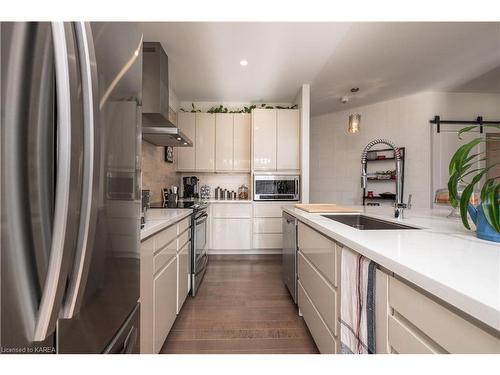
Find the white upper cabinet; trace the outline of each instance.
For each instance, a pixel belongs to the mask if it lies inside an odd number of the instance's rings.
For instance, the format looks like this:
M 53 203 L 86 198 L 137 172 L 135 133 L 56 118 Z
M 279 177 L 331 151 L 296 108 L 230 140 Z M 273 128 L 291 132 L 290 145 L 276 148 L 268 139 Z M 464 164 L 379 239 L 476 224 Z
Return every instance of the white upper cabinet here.
M 178 112 L 178 128 L 189 138 L 193 141 L 193 147 L 181 147 L 177 148 L 177 169 L 180 171 L 195 171 L 195 153 L 196 117 L 196 113 L 184 112 Z
M 195 156 L 195 165 L 196 171 L 215 171 L 215 115 L 210 113 L 196 113 L 196 119 Z
M 299 111 L 292 109 L 281 109 L 277 111 L 277 170 L 300 170 L 300 132 Z
M 216 116 L 216 146 L 215 151 L 216 157 L 215 168 L 217 172 L 233 171 L 234 134 L 233 127 L 234 114 L 217 113 Z
M 277 141 L 277 114 L 275 109 L 255 109 L 252 111 L 253 133 L 253 169 L 257 171 L 273 170 L 277 169 L 276 153 Z
M 251 114 L 234 114 L 234 124 L 233 137 L 234 141 L 233 162 L 233 170 L 240 172 L 250 172 L 251 125 Z
M 253 169 L 256 171 L 275 171 L 300 170 L 300 128 L 299 111 L 295 109 L 256 109 L 252 112 L 253 118 Z

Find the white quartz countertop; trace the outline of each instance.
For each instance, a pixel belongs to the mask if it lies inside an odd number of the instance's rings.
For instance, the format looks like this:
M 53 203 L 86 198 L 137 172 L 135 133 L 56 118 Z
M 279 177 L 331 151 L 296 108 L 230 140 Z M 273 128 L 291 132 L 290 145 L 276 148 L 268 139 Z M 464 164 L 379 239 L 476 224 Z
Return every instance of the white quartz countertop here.
M 500 244 L 477 239 L 474 232 L 466 230 L 462 225 L 460 219 L 446 219 L 449 209 L 429 210 L 417 209 L 405 210 L 405 219 L 394 219 L 392 208 L 372 207 L 358 207 L 365 215 L 418 227 L 420 230 L 359 230 L 324 217 L 325 214 L 309 213 L 291 206 L 283 206 L 284 211 L 329 237 L 345 245 L 434 295 L 500 332 Z
M 141 230 L 141 241 L 152 235 L 171 225 L 176 223 L 192 214 L 192 209 L 161 209 L 151 208 L 146 213 L 146 221 L 145 225 Z

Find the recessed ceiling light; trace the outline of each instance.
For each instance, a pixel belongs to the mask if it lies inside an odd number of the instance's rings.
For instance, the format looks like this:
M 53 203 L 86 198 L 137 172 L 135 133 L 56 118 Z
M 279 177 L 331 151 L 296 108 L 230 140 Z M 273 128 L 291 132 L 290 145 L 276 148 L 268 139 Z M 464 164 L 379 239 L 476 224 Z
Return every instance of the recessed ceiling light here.
M 359 88 L 358 87 L 354 87 L 349 90 L 353 93 L 355 93 L 359 91 Z
M 248 65 L 248 61 L 244 59 L 240 61 L 240 65 L 242 66 L 246 66 Z
M 181 137 L 177 137 L 177 140 L 181 141 L 183 139 Z

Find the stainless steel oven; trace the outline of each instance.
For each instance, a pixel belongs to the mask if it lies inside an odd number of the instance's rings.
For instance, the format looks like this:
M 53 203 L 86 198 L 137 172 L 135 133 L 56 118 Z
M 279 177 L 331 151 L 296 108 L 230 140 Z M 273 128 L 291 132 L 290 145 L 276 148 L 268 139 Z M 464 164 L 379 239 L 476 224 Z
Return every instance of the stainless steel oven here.
M 281 201 L 296 201 L 300 200 L 300 175 L 254 175 L 254 200 Z
M 191 263 L 192 267 L 191 282 L 191 294 L 195 296 L 199 288 L 207 267 L 208 261 L 207 247 L 208 237 L 208 228 L 207 224 L 208 214 L 206 205 L 200 205 L 194 208 L 192 228 L 192 246 L 191 250 L 192 256 Z

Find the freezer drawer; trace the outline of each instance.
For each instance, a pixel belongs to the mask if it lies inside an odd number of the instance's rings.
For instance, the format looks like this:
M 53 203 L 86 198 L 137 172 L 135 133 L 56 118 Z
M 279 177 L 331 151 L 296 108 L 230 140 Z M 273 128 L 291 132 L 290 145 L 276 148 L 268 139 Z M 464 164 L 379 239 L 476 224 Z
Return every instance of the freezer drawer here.
M 139 348 L 140 326 L 140 305 L 137 304 L 119 331 L 108 346 L 104 351 L 104 354 L 139 354 L 140 350 Z

